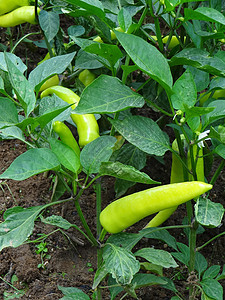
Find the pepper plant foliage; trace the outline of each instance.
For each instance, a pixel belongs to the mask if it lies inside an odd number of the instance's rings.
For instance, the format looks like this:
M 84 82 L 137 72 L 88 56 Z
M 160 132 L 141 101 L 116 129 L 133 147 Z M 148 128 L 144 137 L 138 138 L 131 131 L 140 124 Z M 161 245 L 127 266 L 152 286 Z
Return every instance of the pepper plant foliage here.
M 111 299 L 115 299 L 117 295 L 137 297 L 136 291 L 146 286 L 158 285 L 173 292 L 175 296 L 170 299 L 186 299 L 186 295 L 182 295 L 171 279 L 165 275 L 167 268 L 177 268 L 181 265 L 187 265 L 188 273 L 185 279 L 189 282 L 189 296 L 191 300 L 199 295 L 204 299 L 223 299 L 223 289 L 220 283 L 225 277 L 225 268 L 221 266 L 209 266 L 206 258 L 200 253 L 201 249 L 210 245 L 211 239 L 203 245 L 196 246 L 196 235 L 220 226 L 224 211 L 220 198 L 214 203 L 208 194 L 187 202 L 187 218 L 178 220 L 176 228 L 182 228 L 187 238 L 184 244 L 173 238 L 172 226 L 147 228 L 138 231 L 116 233 L 106 238 L 99 219 L 102 208 L 101 201 L 101 181 L 107 176 L 115 177 L 115 198 L 123 197 L 136 182 L 147 185 L 160 185 L 163 178 L 158 178 L 143 171 L 148 157 L 162 162 L 166 153 L 171 152 L 181 166 L 176 175 L 177 181 L 203 181 L 214 184 L 225 164 L 224 120 L 225 116 L 225 54 L 224 50 L 225 4 L 223 0 L 203 1 L 177 0 L 170 1 L 134 0 L 112 1 L 67 0 L 47 2 L 39 15 L 39 27 L 43 34 L 43 40 L 35 45 L 44 45 L 50 54 L 27 75 L 27 66 L 14 54 L 15 48 L 23 39 L 19 40 L 11 50 L 0 53 L 0 139 L 19 139 L 27 145 L 27 151 L 16 158 L 0 176 L 1 180 L 23 180 L 41 173 L 51 171 L 55 177 L 52 201 L 41 206 L 26 208 L 16 206 L 4 212 L 4 221 L 0 225 L 0 250 L 9 247 L 18 247 L 28 240 L 31 235 L 37 219 L 65 230 L 73 227 L 81 233 L 89 244 L 95 245 L 98 252 L 98 265 L 92 289 L 88 295 L 76 288 L 58 287 L 64 295 L 63 299 L 101 299 L 101 287 L 105 282 L 109 287 Z M 100 130 L 100 136 L 83 147 L 79 155 L 55 133 L 52 126 L 55 121 L 65 122 L 71 129 L 74 125 L 70 114 L 95 114 Z M 80 196 L 95 183 L 97 213 L 92 212 L 97 224 L 96 233 L 89 228 L 79 204 Z M 83 229 L 59 216 L 45 216 L 45 208 L 72 200 L 82 221 Z M 54 75 L 59 75 L 61 85 L 77 93 L 81 97 L 74 110 L 71 101 L 50 93 L 45 98 L 40 96 L 45 84 L 52 85 L 51 81 Z M 149 247 L 133 251 L 134 246 L 143 238 L 160 240 L 168 245 L 169 251 Z M 78 75 L 84 70 L 91 71 L 92 82 L 85 86 Z M 74 24 L 63 30 L 60 26 L 60 14 Z M 170 127 L 170 138 L 176 139 L 179 151 L 174 150 L 168 133 Z M 215 158 L 220 162 L 213 174 L 211 169 Z M 188 274 L 196 274 L 196 283 L 188 280 Z M 66 190 L 70 194 L 69 198 L 64 197 Z M 84 129 L 77 134 L 87 134 Z M 86 126 L 91 131 L 91 123 Z

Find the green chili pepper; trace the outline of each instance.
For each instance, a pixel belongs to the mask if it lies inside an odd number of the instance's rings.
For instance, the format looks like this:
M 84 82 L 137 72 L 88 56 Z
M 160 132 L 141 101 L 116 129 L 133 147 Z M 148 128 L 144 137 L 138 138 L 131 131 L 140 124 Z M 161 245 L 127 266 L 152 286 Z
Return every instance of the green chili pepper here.
M 87 114 L 81 115 L 73 113 L 72 112 L 71 117 L 73 121 L 77 127 L 77 129 L 79 137 L 79 145 L 82 147 L 99 137 L 99 129 L 98 124 L 93 114 Z M 80 97 L 71 90 L 67 88 L 60 86 L 55 86 L 47 89 L 42 92 L 40 96 L 42 98 L 46 96 L 50 95 L 54 93 L 55 94 L 67 103 L 72 104 L 72 109 L 75 109 L 80 99 Z
M 28 0 L 0 0 L 0 15 L 2 15 L 4 14 L 12 11 L 19 7 L 25 6 L 29 6 L 30 5 L 30 1 Z M 33 0 L 32 2 L 34 2 Z
M 77 130 L 79 137 L 79 143 L 80 147 L 83 147 L 92 141 L 98 138 L 99 136 L 99 127 L 94 115 L 90 114 L 81 115 L 72 113 L 71 116 L 71 117 L 73 121 L 76 125 L 77 126 Z
M 37 22 L 35 14 L 35 6 L 22 6 L 8 13 L 1 16 L 0 17 L 0 27 L 13 27 L 24 23 L 37 24 Z M 40 13 L 40 8 L 39 9 L 38 7 L 37 12 Z
M 153 214 L 159 211 L 177 206 L 203 194 L 212 188 L 213 185 L 202 182 L 196 181 L 187 182 L 177 183 L 159 186 L 129 195 L 115 201 L 110 204 L 101 212 L 100 216 L 100 220 L 101 224 L 105 230 L 111 233 L 117 233 L 123 230 L 149 215 Z
M 74 150 L 74 151 L 79 158 L 80 154 L 80 149 L 71 131 L 70 130 L 63 122 L 59 121 L 55 121 L 53 124 L 52 129 L 53 127 L 54 132 L 56 132 L 59 136 L 62 142 Z
M 39 92 L 41 92 L 53 86 L 57 86 L 59 83 L 59 79 L 58 75 L 53 75 L 53 76 L 46 80 L 42 85 L 39 90 Z M 45 61 L 51 58 L 49 52 L 45 55 L 45 56 L 43 60 L 42 60 L 37 64 L 39 65 Z M 55 55 L 55 52 L 53 48 L 52 50 L 54 55 Z
M 85 85 L 83 86 L 88 86 L 90 83 L 94 81 L 96 77 L 95 74 L 94 74 L 88 70 L 86 69 L 84 70 L 80 73 L 78 77 L 80 81 Z
M 173 152 L 172 154 L 172 161 L 171 174 L 170 183 L 175 183 L 182 182 L 184 181 L 183 170 L 183 166 L 181 162 L 178 158 Z M 177 206 L 158 212 L 154 218 L 149 222 L 145 228 L 152 227 L 158 227 L 164 222 L 176 211 L 177 207 Z M 196 163 L 196 168 L 197 180 L 200 181 L 204 182 L 205 181 L 204 176 L 204 161 L 202 155 L 203 157 L 203 150 L 201 147 L 198 154 L 199 158 L 197 158 L 197 145 L 193 145 L 193 155 L 197 162 Z M 191 169 L 191 164 L 190 151 L 188 151 L 187 160 L 187 164 L 190 171 Z M 179 149 L 178 147 L 177 140 L 173 140 L 175 141 L 172 144 L 172 148 L 179 153 Z M 189 173 L 189 180 L 191 181 L 193 180 L 193 176 Z
M 183 171 L 183 167 L 181 162 L 177 156 L 173 153 L 172 154 L 172 165 L 171 170 L 170 183 L 176 183 L 183 182 L 184 180 Z M 175 207 L 169 208 L 158 212 L 151 220 L 146 226 L 145 228 L 153 227 L 157 227 L 161 225 L 164 222 L 176 211 L 177 207 L 176 205 Z M 172 144 L 172 149 L 178 152 L 179 154 L 179 149 L 178 147 L 177 140 L 175 139 Z

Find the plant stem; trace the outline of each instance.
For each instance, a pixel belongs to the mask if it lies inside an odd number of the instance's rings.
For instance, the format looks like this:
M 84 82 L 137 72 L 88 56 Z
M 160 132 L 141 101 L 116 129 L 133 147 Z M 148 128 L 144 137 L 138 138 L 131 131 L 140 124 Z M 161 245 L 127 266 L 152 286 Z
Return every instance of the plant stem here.
M 94 246 L 98 246 L 97 240 L 96 240 L 87 223 L 84 216 L 82 211 L 78 200 L 81 196 L 82 195 L 84 190 L 82 189 L 80 189 L 79 193 L 77 195 L 74 200 L 74 203 L 78 214 L 85 230 L 86 230 L 87 234 L 91 241 Z
M 214 174 L 210 182 L 210 184 L 212 184 L 213 185 L 217 179 L 218 177 L 225 165 L 225 160 L 222 160 L 222 161 Z
M 201 246 L 200 246 L 196 248 L 196 252 L 201 250 L 202 249 L 214 240 L 220 237 L 221 236 L 225 235 L 225 231 L 215 236 Z
M 189 243 L 190 253 L 189 270 L 189 273 L 193 272 L 195 267 L 195 263 L 196 245 L 196 238 L 197 234 L 198 222 L 196 221 L 194 221 L 190 229 L 190 239 Z M 193 287 L 193 285 L 191 285 L 189 291 L 189 298 L 190 300 L 194 300 Z
M 101 211 L 101 178 L 98 178 L 96 181 L 96 213 L 97 223 L 96 221 L 97 227 L 97 237 L 98 239 L 101 233 L 101 226 L 99 218 Z

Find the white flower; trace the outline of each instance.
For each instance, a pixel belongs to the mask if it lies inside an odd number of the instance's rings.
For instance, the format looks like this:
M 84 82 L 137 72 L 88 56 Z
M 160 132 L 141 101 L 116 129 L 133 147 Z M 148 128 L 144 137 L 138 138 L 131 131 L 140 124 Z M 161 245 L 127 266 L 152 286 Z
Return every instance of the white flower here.
M 204 147 L 204 142 L 202 139 L 208 136 L 208 135 L 210 131 L 211 130 L 207 130 L 199 134 L 198 139 L 198 140 L 202 140 L 203 141 L 201 141 L 197 144 L 199 148 L 200 146 L 200 148 Z M 210 138 L 205 138 L 207 139 L 203 139 L 206 140 L 210 140 Z

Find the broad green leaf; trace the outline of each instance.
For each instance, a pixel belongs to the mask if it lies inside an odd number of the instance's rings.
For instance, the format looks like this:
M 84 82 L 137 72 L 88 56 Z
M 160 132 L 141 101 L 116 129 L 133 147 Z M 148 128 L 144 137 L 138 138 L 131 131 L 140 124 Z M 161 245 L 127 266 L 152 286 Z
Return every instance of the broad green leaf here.
M 94 291 L 97 287 L 102 281 L 106 276 L 108 273 L 109 272 L 105 269 L 105 265 L 104 263 L 99 267 L 98 267 L 97 271 L 96 271 L 92 287 L 92 288 Z
M 134 274 L 135 274 L 139 271 L 140 267 L 140 263 L 139 262 L 130 251 L 112 244 L 108 244 L 104 247 L 103 252 L 103 258 L 105 263 L 105 267 L 108 272 L 112 274 L 112 277 L 116 279 L 117 283 L 120 284 L 125 285 L 131 283 Z
M 172 83 L 172 77 L 170 69 L 167 61 L 163 55 L 153 46 L 145 41 L 140 37 L 129 34 L 119 32 L 115 30 L 115 33 L 119 41 L 127 53 L 131 58 L 136 65 L 145 73 L 164 87 L 167 92 L 171 95 Z
M 115 112 L 127 109 L 131 107 L 142 107 L 145 102 L 143 97 L 138 94 L 133 92 L 130 88 L 124 85 L 118 78 L 106 75 L 101 75 L 88 86 L 84 89 L 77 107 L 76 106 L 75 112 L 84 114 L 91 113 L 108 113 Z
M 56 120 L 61 121 L 68 120 L 72 111 L 71 106 L 68 106 L 68 104 L 60 98 L 54 94 L 52 96 L 48 96 L 43 98 L 40 103 L 39 106 L 39 117 L 37 117 L 37 120 L 40 124 L 42 129 L 43 128 L 51 121 L 55 121 Z
M 209 267 L 204 273 L 202 278 L 203 280 L 207 278 L 214 278 L 219 274 L 221 266 L 219 265 L 214 265 L 210 267 Z
M 132 23 L 132 17 L 130 13 L 124 8 L 123 8 L 119 11 L 118 16 L 118 22 L 120 27 L 120 29 L 121 27 L 124 32 L 128 32 L 127 31 L 131 25 Z
M 100 19 L 104 19 L 105 18 L 105 14 L 103 4 L 98 0 L 67 0 L 65 1 L 76 6 L 78 6 L 82 8 L 91 13 L 91 15 L 95 15 L 99 17 Z
M 140 232 L 141 233 L 135 233 L 119 232 L 121 233 L 114 234 L 109 237 L 107 241 L 107 242 L 115 245 L 119 247 L 121 246 L 124 248 L 128 250 L 132 250 L 133 247 L 144 237 L 144 233 Z
M 169 149 L 169 141 L 166 135 L 159 127 L 154 121 L 149 118 L 144 117 L 140 116 L 133 116 L 125 118 L 124 120 L 109 120 L 112 124 L 121 135 L 128 141 L 146 153 L 161 156 Z
M 112 149 L 116 141 L 116 138 L 109 136 L 101 136 L 85 146 L 81 152 L 80 159 L 80 161 L 82 165 L 88 174 L 97 173 L 98 173 L 102 162 L 104 162 L 108 161 L 113 151 Z
M 35 149 L 30 149 L 16 158 L 5 172 L 0 175 L 0 179 L 4 179 L 23 180 L 40 173 L 51 170 L 56 170 L 60 168 L 60 163 L 55 155 L 50 149 L 46 148 L 33 148 Z
M 96 56 L 90 53 L 88 53 L 80 49 L 76 57 L 76 62 L 74 70 L 75 71 L 79 69 L 97 69 L 103 67 L 103 64 L 97 60 Z
M 72 60 L 74 58 L 75 52 L 51 58 L 45 61 L 39 65 L 33 70 L 30 73 L 28 79 L 34 90 L 34 87 L 37 92 L 41 86 L 47 78 L 51 77 L 51 75 L 60 74 L 65 71 L 65 70 Z
M 199 274 L 198 277 L 200 278 L 203 272 L 207 269 L 208 265 L 206 258 L 199 252 L 196 252 L 195 259 L 195 269 L 198 273 Z
M 203 71 L 198 69 L 191 66 L 189 66 L 189 69 L 191 72 L 195 82 L 197 90 L 197 92 L 200 92 L 208 87 L 210 81 L 209 76 L 209 74 Z
M 9 99 L 4 97 L 0 97 L 0 112 L 1 110 L 0 117 L 0 127 L 2 123 L 3 124 L 8 124 L 8 125 L 12 124 L 16 124 L 18 121 L 18 113 L 16 107 L 13 102 Z
M 27 67 L 22 61 L 19 57 L 12 53 L 8 53 L 7 51 L 7 54 L 8 58 L 12 61 L 17 69 L 22 73 L 24 73 L 27 69 Z M 5 55 L 4 52 L 1 52 L 0 55 L 0 69 L 7 72 L 8 70 L 7 64 L 5 59 Z
M 212 79 L 210 83 L 210 87 L 209 90 L 218 89 L 225 89 L 225 78 L 221 77 L 216 77 Z
M 85 51 L 94 55 L 100 62 L 109 67 L 113 67 L 123 55 L 118 46 L 117 45 L 101 43 L 85 39 L 79 38 L 71 37 L 76 44 L 81 47 L 81 49 Z
M 133 279 L 131 283 L 135 285 L 135 289 L 141 288 L 146 286 L 157 285 L 159 284 L 162 285 L 166 284 L 167 282 L 161 278 L 152 274 L 147 274 L 137 273 L 139 274 L 135 274 Z
M 167 230 L 159 228 L 146 228 L 139 233 L 142 233 L 143 231 L 144 236 L 147 238 L 160 240 L 167 244 L 168 246 L 174 248 L 172 249 L 178 250 L 176 243 L 176 240 Z
M 218 23 L 222 25 L 225 25 L 225 17 L 222 13 L 217 10 L 213 8 L 205 7 L 198 7 L 198 8 L 194 10 L 189 8 L 185 8 L 184 11 L 185 20 L 195 20 L 193 19 L 199 20 L 211 22 Z
M 190 251 L 188 246 L 182 243 L 179 243 L 178 241 L 177 245 L 180 251 L 181 252 L 172 252 L 171 254 L 178 260 L 184 264 L 187 265 L 189 264 L 190 256 Z
M 201 287 L 202 285 L 203 290 L 207 296 L 215 300 L 223 300 L 223 288 L 217 280 L 211 278 L 207 278 L 201 281 L 200 282 Z
M 216 121 L 216 120 L 223 119 L 225 115 L 225 100 L 221 100 L 223 99 L 219 100 L 212 101 L 207 105 L 210 107 L 214 107 L 214 110 L 208 113 L 205 117 L 205 123 L 208 124 L 209 124 Z
M 132 166 L 137 169 L 140 170 L 145 167 L 146 163 L 146 153 L 142 151 L 138 148 L 131 144 L 126 143 L 122 146 L 119 151 L 113 153 L 115 154 L 111 160 L 114 161 L 118 161 L 124 164 Z M 117 178 L 114 186 L 116 194 L 116 198 L 121 197 L 131 186 L 135 185 L 135 183 L 130 181 L 124 180 Z
M 11 83 L 15 93 L 25 112 L 25 115 L 28 116 L 33 110 L 35 106 L 36 100 L 36 98 L 33 90 L 32 87 L 29 82 L 23 74 L 15 65 L 10 59 L 10 56 L 8 56 L 8 53 L 5 53 L 5 58 L 7 65 L 9 77 Z
M 179 109 L 185 112 L 185 108 L 188 107 L 192 107 L 195 105 L 197 98 L 197 91 L 193 76 L 189 69 L 187 69 L 178 79 L 174 84 L 172 89 L 173 93 L 171 97 L 172 104 L 175 109 Z
M 59 300 L 90 300 L 90 297 L 86 294 L 80 289 L 75 287 L 63 287 L 58 285 L 58 289 L 63 293 L 64 297 L 60 298 Z
M 147 174 L 138 170 L 131 166 L 125 165 L 119 162 L 103 162 L 101 165 L 99 172 L 102 175 L 106 175 L 111 176 L 122 179 L 146 184 L 159 184 L 160 182 L 155 181 L 150 178 Z
M 171 58 L 170 63 L 171 66 L 180 65 L 188 65 L 192 66 L 209 73 L 211 74 L 225 77 L 225 62 L 219 58 L 217 57 L 212 57 L 209 53 L 204 50 L 193 48 L 187 48 L 175 55 Z
M 23 133 L 19 128 L 15 126 L 10 126 L 12 127 L 8 127 L 0 130 L 0 137 L 4 139 L 17 139 L 22 141 L 25 142 L 25 139 Z
M 56 156 L 62 165 L 69 170 L 76 174 L 80 168 L 80 160 L 78 156 L 76 154 L 73 149 L 72 149 L 61 141 L 53 138 L 50 138 L 49 140 L 51 148 L 53 152 Z
M 47 110 L 40 116 L 33 118 L 29 118 L 22 120 L 20 123 L 14 124 L 18 127 L 23 131 L 27 128 L 26 127 L 30 125 L 30 129 L 32 133 L 36 127 L 40 125 L 41 129 L 42 129 L 51 121 L 63 113 L 70 108 L 71 105 L 68 105 L 64 102 L 60 100 L 58 107 L 56 106 L 49 106 Z M 42 100 L 45 101 L 45 99 Z M 65 115 L 67 115 L 66 112 Z M 51 102 L 50 100 L 49 103 Z M 61 118 L 60 116 L 59 119 Z
M 215 148 L 214 152 L 215 150 L 215 153 L 222 157 L 224 160 L 225 158 L 225 145 L 221 144 L 220 144 Z
M 225 265 L 223 265 L 223 269 L 221 273 L 221 274 L 218 275 L 216 279 L 216 280 L 220 280 L 225 279 Z
M 169 268 L 171 267 L 175 268 L 179 266 L 177 264 L 169 252 L 162 250 L 151 248 L 143 248 L 135 252 L 135 256 L 139 256 L 154 264 L 159 265 L 165 268 Z
M 26 208 L 18 207 L 14 207 L 7 210 L 4 214 L 4 222 L 0 223 L 0 251 L 7 247 L 17 247 L 23 244 L 23 243 L 32 233 L 35 219 L 45 206 L 35 206 L 37 207 Z
M 55 37 L 59 30 L 60 20 L 59 21 L 59 16 L 56 12 L 52 11 L 41 10 L 40 14 L 39 15 L 39 22 L 40 26 L 45 34 L 46 37 L 49 43 L 54 37 Z
M 65 219 L 60 216 L 56 215 L 52 215 L 50 216 L 45 218 L 41 216 L 41 221 L 46 224 L 53 225 L 51 226 L 56 226 L 64 229 L 67 230 L 71 227 L 73 227 L 73 224 L 72 224 Z
M 197 222 L 204 226 L 214 227 L 218 227 L 221 223 L 224 213 L 224 209 L 222 204 L 213 202 L 211 201 L 207 198 L 202 198 L 200 197 L 197 201 L 195 205 L 195 215 Z

